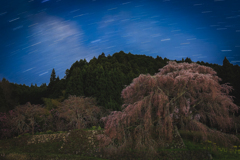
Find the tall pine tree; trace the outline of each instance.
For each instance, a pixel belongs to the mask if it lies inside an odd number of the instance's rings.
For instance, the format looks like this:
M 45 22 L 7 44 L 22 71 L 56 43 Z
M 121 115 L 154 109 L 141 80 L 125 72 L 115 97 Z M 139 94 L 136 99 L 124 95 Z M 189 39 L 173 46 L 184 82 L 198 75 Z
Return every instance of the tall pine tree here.
M 53 69 L 51 74 L 50 83 L 55 81 L 56 79 L 56 74 L 54 68 Z
M 73 73 L 69 80 L 67 84 L 66 93 L 67 97 L 69 95 L 84 96 L 84 79 L 86 72 L 85 68 L 84 70 L 83 68 L 82 72 L 80 68 L 75 68 L 74 70 L 73 68 Z
M 48 86 L 47 93 L 48 91 L 48 96 L 50 96 L 53 92 L 54 85 L 56 80 L 56 74 L 54 68 L 53 68 L 50 79 L 50 82 Z

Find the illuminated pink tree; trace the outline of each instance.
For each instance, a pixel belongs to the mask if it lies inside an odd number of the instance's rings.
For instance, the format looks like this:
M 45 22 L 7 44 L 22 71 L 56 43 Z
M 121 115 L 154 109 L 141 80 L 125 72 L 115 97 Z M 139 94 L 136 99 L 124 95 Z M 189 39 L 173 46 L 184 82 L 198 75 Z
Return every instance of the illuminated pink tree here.
M 107 115 L 109 111 L 108 110 L 104 113 L 101 106 L 96 106 L 97 103 L 95 98 L 91 98 L 87 97 L 88 98 L 82 97 L 78 97 L 70 95 L 68 98 L 69 99 L 64 100 L 61 104 L 56 110 L 58 113 L 58 117 L 66 119 L 68 122 L 67 126 L 74 129 L 84 129 L 89 127 L 90 126 L 97 126 L 99 121 L 98 117 L 102 117 Z
M 15 107 L 13 110 L 9 111 L 9 114 L 4 116 L 6 118 L 8 123 L 8 127 L 10 127 L 11 131 L 17 133 L 18 135 L 24 133 L 25 133 L 31 130 L 31 133 L 34 134 L 34 128 L 37 123 L 37 118 L 43 115 L 49 115 L 47 110 L 43 108 L 39 105 L 31 105 L 31 103 L 29 102 L 24 105 L 20 105 Z M 42 121 L 44 118 L 43 116 Z
M 168 65 L 159 70 L 160 72 L 155 74 L 154 76 L 141 74 L 141 75 L 133 80 L 132 84 L 124 89 L 121 94 L 125 104 L 122 106 L 123 112 L 116 111 L 107 117 L 102 118 L 105 124 L 105 135 L 98 135 L 98 140 L 103 140 L 100 145 L 102 149 L 111 143 L 114 145 L 114 141 L 119 147 L 118 149 L 115 148 L 115 155 L 118 153 L 123 154 L 124 150 L 130 147 L 137 150 L 143 149 L 147 149 L 149 154 L 157 154 L 155 149 L 164 146 L 164 142 L 168 141 L 172 142 L 172 135 L 173 125 L 177 124 L 181 130 L 200 131 L 203 140 L 206 140 L 209 135 L 214 134 L 212 141 L 216 142 L 220 139 L 224 146 L 228 147 L 231 146 L 230 140 L 224 136 L 221 132 L 212 130 L 205 125 L 208 118 L 210 122 L 210 126 L 216 125 L 225 131 L 233 126 L 233 122 L 229 115 L 229 110 L 233 111 L 237 111 L 238 107 L 232 102 L 232 98 L 227 95 L 232 88 L 224 84 L 219 86 L 218 80 L 222 80 L 216 76 L 216 72 L 209 67 L 202 66 L 195 63 L 190 64 L 186 63 L 177 63 L 171 60 Z M 108 149 L 103 151 L 111 155 L 111 151 Z M 239 142 L 238 138 L 233 136 L 234 141 Z M 226 91 L 227 94 L 221 93 L 221 90 Z

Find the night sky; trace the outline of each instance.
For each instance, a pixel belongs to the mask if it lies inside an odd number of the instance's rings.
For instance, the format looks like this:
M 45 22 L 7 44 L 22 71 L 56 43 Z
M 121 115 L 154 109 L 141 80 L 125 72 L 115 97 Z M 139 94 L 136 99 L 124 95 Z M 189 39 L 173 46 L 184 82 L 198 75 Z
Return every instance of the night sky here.
M 43 83 L 49 83 L 53 67 L 61 80 L 65 75 L 66 69 L 70 69 L 71 65 L 78 60 L 85 58 L 88 63 L 95 55 L 96 59 L 103 52 L 107 55 L 111 55 L 122 50 L 126 53 L 151 56 L 155 58 L 158 56 L 172 60 L 180 60 L 189 56 L 193 62 L 202 61 L 222 65 L 225 55 L 232 65 L 240 64 L 240 0 L 132 0 L 134 1 L 122 0 L 0 0 L 0 81 L 4 77 L 12 83 L 31 85 L 31 84 L 39 86 Z

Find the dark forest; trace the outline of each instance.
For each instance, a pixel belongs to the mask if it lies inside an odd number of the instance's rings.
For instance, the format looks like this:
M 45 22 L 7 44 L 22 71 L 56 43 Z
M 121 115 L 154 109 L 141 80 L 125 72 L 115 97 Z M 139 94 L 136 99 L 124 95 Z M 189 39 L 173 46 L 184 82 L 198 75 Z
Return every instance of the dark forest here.
M 56 107 L 71 95 L 89 97 L 95 97 L 97 101 L 97 105 L 113 111 L 122 111 L 121 107 L 123 104 L 123 100 L 121 97 L 122 90 L 131 84 L 134 78 L 138 77 L 141 74 L 148 74 L 153 75 L 159 72 L 160 69 L 167 65 L 169 59 L 165 58 L 163 59 L 158 56 L 155 59 L 149 56 L 141 55 L 134 55 L 130 53 L 127 54 L 122 51 L 107 56 L 103 53 L 96 58 L 91 59 L 89 63 L 84 59 L 73 63 L 70 69 L 66 69 L 64 78 L 60 80 L 53 68 L 49 84 L 43 83 L 39 88 L 36 84 L 29 87 L 24 84 L 14 84 L 3 78 L 0 82 L 0 112 L 7 113 L 19 105 L 23 105 L 29 102 L 32 104 L 39 104 L 49 110 Z M 221 84 L 229 83 L 228 85 L 233 87 L 234 90 L 228 94 L 233 97 L 233 103 L 240 107 L 240 86 L 239 82 L 240 78 L 240 67 L 237 65 L 231 65 L 225 56 L 222 66 L 201 61 L 201 62 L 198 61 L 194 63 L 212 68 L 217 72 L 217 76 L 223 80 L 218 83 Z M 189 63 L 193 63 L 189 57 L 175 62 L 180 63 L 186 62 Z M 239 113 L 233 113 L 229 112 L 229 117 L 239 117 Z M 240 129 L 240 125 L 238 123 L 236 130 L 230 131 L 233 133 Z

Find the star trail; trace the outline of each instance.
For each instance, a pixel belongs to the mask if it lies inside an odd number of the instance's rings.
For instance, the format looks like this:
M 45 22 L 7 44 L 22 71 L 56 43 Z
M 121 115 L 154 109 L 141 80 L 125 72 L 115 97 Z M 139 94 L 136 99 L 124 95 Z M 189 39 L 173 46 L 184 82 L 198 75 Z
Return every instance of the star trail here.
M 219 0 L 135 0 L 131 1 L 115 0 L 86 0 L 82 1 L 76 0 L 8 0 L 10 1 L 0 2 L 0 79 L 5 78 L 13 83 L 31 85 L 31 83 L 36 84 L 39 86 L 43 83 L 49 84 L 51 72 L 54 67 L 57 76 L 61 79 L 64 77 L 66 69 L 69 69 L 74 62 L 84 58 L 89 62 L 95 55 L 96 59 L 103 51 L 106 55 L 111 55 L 122 50 L 127 53 L 150 56 L 154 58 L 158 56 L 172 60 L 180 60 L 187 57 L 195 62 L 200 61 L 221 65 L 225 56 L 234 65 L 240 65 L 240 0 L 234 0 L 229 1 Z

